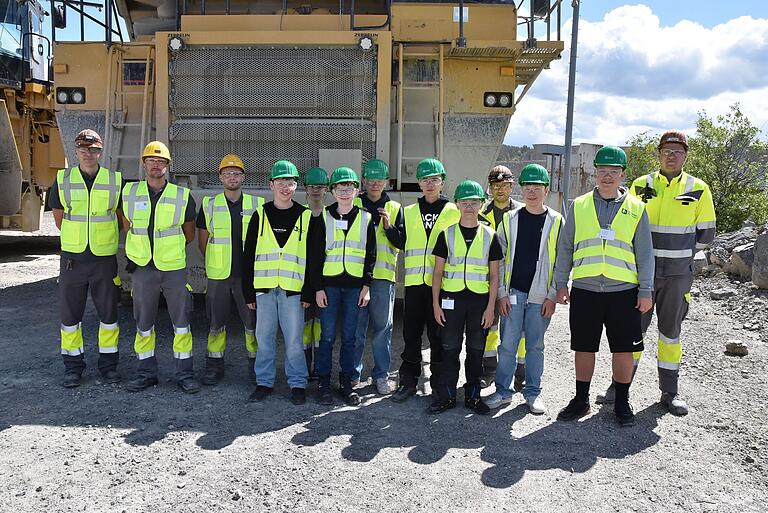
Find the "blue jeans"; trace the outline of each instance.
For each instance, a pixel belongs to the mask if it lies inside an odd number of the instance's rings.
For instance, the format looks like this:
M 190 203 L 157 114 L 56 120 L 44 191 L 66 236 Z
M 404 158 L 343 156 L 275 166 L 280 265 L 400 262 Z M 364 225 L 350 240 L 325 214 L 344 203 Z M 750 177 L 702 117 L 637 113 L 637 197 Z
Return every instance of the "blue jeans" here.
M 341 344 L 339 362 L 341 370 L 340 379 L 350 380 L 354 370 L 354 355 L 355 333 L 359 311 L 358 303 L 361 287 L 344 288 L 336 287 L 326 287 L 325 292 L 327 297 L 328 307 L 318 309 L 321 326 L 321 335 L 319 351 L 316 362 L 317 375 L 322 379 L 331 376 L 333 348 L 337 331 L 337 323 L 340 323 L 341 330 Z
M 533 400 L 540 395 L 544 361 L 544 335 L 551 319 L 542 317 L 541 312 L 541 304 L 527 302 L 528 294 L 512 289 L 511 295 L 516 296 L 516 304 L 512 304 L 511 309 L 506 317 L 500 317 L 503 324 L 501 332 L 502 339 L 498 351 L 499 362 L 496 374 L 496 392 L 506 398 L 512 395 L 511 387 L 517 364 L 517 351 L 520 340 L 524 332 L 526 349 L 525 366 L 525 384 L 522 393 L 526 400 Z
M 258 385 L 270 387 L 274 386 L 276 370 L 275 364 L 276 354 L 276 340 L 278 325 L 282 331 L 285 343 L 285 373 L 287 377 L 288 383 L 291 388 L 306 388 L 308 374 L 304 353 L 303 336 L 304 313 L 301 303 L 300 295 L 287 296 L 284 290 L 277 288 L 256 296 L 257 309 L 256 314 L 256 337 L 258 345 L 254 367 Z
M 357 324 L 354 352 L 354 371 L 352 375 L 352 380 L 360 380 L 363 366 L 363 358 L 369 323 L 369 319 L 372 331 L 372 346 L 374 365 L 371 375 L 374 380 L 388 377 L 390 365 L 390 353 L 393 324 L 393 315 L 395 295 L 395 284 L 387 280 L 374 279 L 370 286 L 370 300 L 368 305 L 360 309 Z

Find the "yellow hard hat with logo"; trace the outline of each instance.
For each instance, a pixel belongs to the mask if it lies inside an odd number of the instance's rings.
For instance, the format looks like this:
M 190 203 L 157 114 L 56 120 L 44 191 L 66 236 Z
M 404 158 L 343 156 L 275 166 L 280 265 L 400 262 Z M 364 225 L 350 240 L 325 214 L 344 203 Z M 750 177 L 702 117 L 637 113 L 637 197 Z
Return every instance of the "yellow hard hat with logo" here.
M 149 157 L 157 157 L 166 159 L 170 164 L 171 160 L 171 156 L 169 151 L 166 145 L 160 141 L 152 141 L 146 145 L 142 154 L 142 159 Z
M 219 171 L 221 171 L 225 168 L 230 167 L 234 167 L 238 168 L 242 171 L 245 172 L 244 164 L 242 160 L 238 155 L 232 154 L 227 154 L 221 161 L 219 167 Z

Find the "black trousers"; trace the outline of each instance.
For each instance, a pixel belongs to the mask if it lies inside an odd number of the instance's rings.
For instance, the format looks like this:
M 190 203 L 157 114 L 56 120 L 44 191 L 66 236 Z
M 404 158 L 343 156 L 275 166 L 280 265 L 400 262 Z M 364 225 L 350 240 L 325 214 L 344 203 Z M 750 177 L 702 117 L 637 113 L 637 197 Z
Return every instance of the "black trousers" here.
M 438 394 L 447 393 L 455 395 L 460 369 L 460 355 L 464 338 L 466 339 L 465 375 L 467 386 L 479 386 L 483 370 L 483 357 L 485 346 L 485 342 L 488 330 L 482 327 L 482 316 L 487 304 L 488 296 L 477 294 L 442 294 L 441 297 L 453 299 L 454 304 L 452 309 L 443 308 L 445 319 L 445 326 L 439 329 L 443 350 L 443 364 L 439 382 Z
M 422 335 L 426 326 L 430 352 L 430 384 L 434 390 L 443 360 L 441 341 L 438 331 L 438 326 L 434 318 L 432 306 L 432 294 L 431 287 L 427 285 L 405 286 L 404 309 L 404 324 L 403 329 L 404 349 L 401 355 L 402 363 L 399 370 L 400 384 L 408 386 L 416 386 L 421 373 L 422 349 Z

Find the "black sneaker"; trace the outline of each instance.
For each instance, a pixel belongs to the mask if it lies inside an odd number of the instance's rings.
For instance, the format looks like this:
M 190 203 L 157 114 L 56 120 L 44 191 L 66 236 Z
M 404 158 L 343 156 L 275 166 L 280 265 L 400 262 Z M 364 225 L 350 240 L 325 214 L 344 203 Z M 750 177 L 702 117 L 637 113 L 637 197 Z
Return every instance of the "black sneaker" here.
M 331 389 L 329 385 L 322 385 L 318 387 L 317 396 L 317 403 L 324 405 L 333 405 L 333 397 Z
M 305 388 L 291 388 L 291 402 L 295 405 L 301 405 L 305 404 L 306 400 Z
M 401 403 L 405 401 L 416 394 L 416 386 L 409 386 L 404 384 L 400 384 L 394 394 L 392 394 L 391 399 L 395 402 Z
M 591 412 L 589 403 L 575 397 L 568 403 L 568 405 L 559 412 L 557 416 L 557 420 L 562 421 L 572 421 L 583 417 L 589 414 Z
M 481 398 L 479 396 L 475 397 L 469 397 L 465 398 L 465 407 L 472 410 L 481 415 L 485 415 L 490 414 L 491 410 L 489 406 L 483 402 Z
M 359 395 L 350 387 L 339 387 L 338 392 L 344 400 L 347 405 L 354 406 L 358 406 L 361 401 Z
M 220 382 L 224 375 L 224 370 L 220 368 L 214 367 L 206 367 L 204 370 L 203 375 L 201 379 L 201 383 L 208 386 L 215 385 Z
M 444 398 L 436 397 L 434 401 L 431 403 L 427 409 L 428 413 L 435 414 L 439 414 L 456 407 L 456 397 L 448 398 Z
M 630 404 L 623 404 L 616 403 L 614 408 L 614 412 L 616 416 L 616 420 L 620 427 L 624 427 L 633 426 L 635 423 L 635 416 L 633 412 L 632 408 Z
M 272 387 L 263 386 L 258 384 L 256 388 L 253 392 L 248 398 L 248 402 L 258 402 L 262 401 L 268 397 L 273 391 Z
M 121 382 L 121 377 L 119 373 L 115 370 L 109 370 L 104 372 L 102 376 L 105 382 L 109 384 L 115 384 Z
M 513 390 L 516 392 L 520 392 L 523 390 L 525 382 L 525 364 L 517 364 L 513 384 Z
M 77 372 L 66 372 L 62 382 L 62 386 L 66 388 L 73 388 L 77 387 L 81 385 L 81 374 Z

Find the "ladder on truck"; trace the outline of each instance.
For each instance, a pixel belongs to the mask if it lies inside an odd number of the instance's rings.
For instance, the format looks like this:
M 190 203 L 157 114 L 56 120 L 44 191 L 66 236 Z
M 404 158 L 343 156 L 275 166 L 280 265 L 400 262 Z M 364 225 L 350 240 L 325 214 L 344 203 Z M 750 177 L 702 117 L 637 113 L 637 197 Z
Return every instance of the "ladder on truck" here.
M 108 168 L 113 170 L 126 169 L 125 161 L 134 162 L 139 179 L 143 178 L 143 169 L 140 156 L 151 135 L 154 104 L 155 71 L 154 66 L 154 44 L 138 44 L 146 47 L 143 87 L 139 90 L 125 90 L 125 69 L 124 50 L 116 45 L 110 46 L 108 54 L 107 79 L 107 95 L 105 113 L 105 146 L 104 151 Z M 132 119 L 127 108 L 127 98 L 141 95 L 141 120 Z M 138 146 L 125 149 L 126 130 L 139 131 Z
M 398 132 L 397 137 L 397 165 L 396 186 L 397 190 L 401 189 L 402 177 L 405 164 L 410 163 L 417 163 L 425 158 L 436 157 L 443 160 L 444 96 L 444 48 L 442 43 L 430 44 L 411 44 L 399 43 L 397 47 L 398 51 L 397 113 Z M 404 138 L 408 127 L 432 126 L 436 155 L 418 155 L 404 154 Z M 437 95 L 431 119 L 406 118 L 405 98 L 412 95 L 414 91 L 430 91 Z M 406 80 L 403 62 L 407 59 L 421 59 L 437 62 L 437 80 L 421 81 L 412 81 Z

